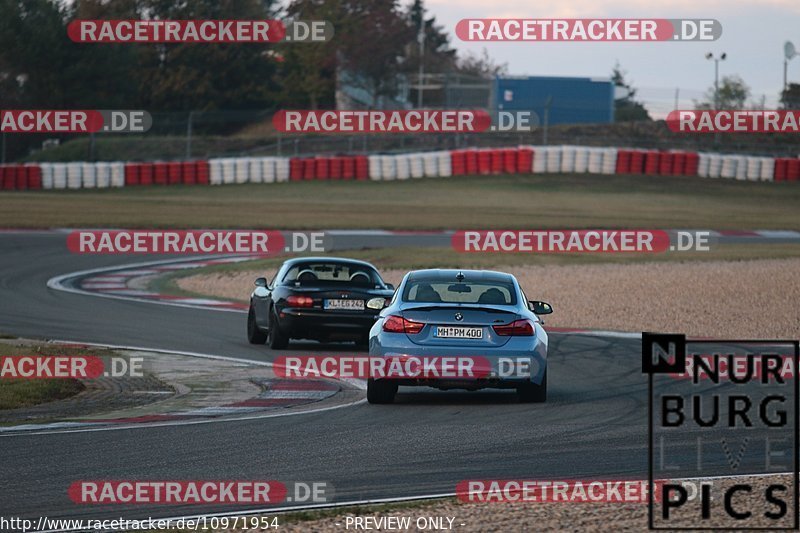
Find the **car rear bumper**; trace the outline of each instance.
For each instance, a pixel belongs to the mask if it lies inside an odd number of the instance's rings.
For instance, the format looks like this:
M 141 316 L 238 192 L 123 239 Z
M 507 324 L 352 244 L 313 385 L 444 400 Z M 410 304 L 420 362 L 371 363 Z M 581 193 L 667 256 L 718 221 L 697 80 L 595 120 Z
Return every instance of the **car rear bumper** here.
M 540 384 L 544 378 L 547 364 L 547 341 L 538 337 L 514 337 L 503 347 L 495 349 L 472 350 L 456 347 L 425 347 L 410 342 L 405 334 L 381 332 L 370 339 L 370 356 L 388 358 L 416 357 L 421 358 L 445 357 L 449 358 L 472 357 L 485 359 L 489 364 L 488 370 L 479 377 L 462 379 L 436 378 L 393 379 L 400 385 L 434 386 L 441 388 L 509 388 L 528 382 Z
M 280 313 L 279 319 L 281 328 L 291 336 L 303 337 L 305 335 L 334 338 L 357 338 L 367 334 L 376 320 L 377 312 L 373 314 L 338 312 L 328 312 L 320 310 L 290 308 L 292 309 L 283 309 Z

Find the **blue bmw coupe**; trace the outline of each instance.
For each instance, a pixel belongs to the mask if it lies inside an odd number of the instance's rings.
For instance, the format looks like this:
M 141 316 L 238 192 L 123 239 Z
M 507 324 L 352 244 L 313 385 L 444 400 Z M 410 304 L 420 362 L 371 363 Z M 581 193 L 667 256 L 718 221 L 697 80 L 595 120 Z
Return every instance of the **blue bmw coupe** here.
M 486 372 L 469 376 L 437 373 L 412 376 L 372 378 L 368 380 L 368 402 L 373 403 L 392 403 L 400 386 L 428 386 L 444 390 L 451 389 L 514 388 L 522 402 L 542 402 L 546 401 L 548 337 L 538 315 L 552 313 L 552 306 L 542 301 L 529 301 L 513 275 L 494 271 L 430 269 L 407 272 L 388 305 L 380 313 L 370 332 L 369 345 L 370 356 L 401 361 L 407 358 L 472 358 L 487 362 Z

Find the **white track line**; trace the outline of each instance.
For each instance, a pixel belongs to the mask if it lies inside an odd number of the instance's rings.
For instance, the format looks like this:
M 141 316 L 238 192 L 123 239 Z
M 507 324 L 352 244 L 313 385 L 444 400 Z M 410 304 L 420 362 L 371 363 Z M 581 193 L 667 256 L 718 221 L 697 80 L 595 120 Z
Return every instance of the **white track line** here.
M 378 505 L 390 503 L 399 503 L 424 500 L 431 500 L 457 497 L 457 492 L 415 496 L 359 500 L 288 507 L 276 507 L 208 514 L 186 515 L 157 519 L 158 520 L 166 520 L 171 528 L 173 522 L 181 520 L 198 520 L 203 518 L 247 516 L 259 514 L 269 514 L 286 513 L 302 511 L 332 509 L 346 507 L 356 507 L 368 505 Z M 720 479 L 737 478 L 770 477 L 774 476 L 793 475 L 793 472 L 778 473 L 710 476 L 676 478 L 670 481 L 699 481 Z M 66 529 L 49 530 L 41 533 L 60 533 L 74 530 Z
M 180 420 L 131 424 L 127 425 L 123 424 L 99 427 L 35 431 L 21 431 L 14 433 L 0 434 L 0 438 L 5 438 L 25 436 L 107 431 L 151 428 L 155 427 L 178 426 L 266 419 L 317 413 L 353 406 L 365 403 L 366 399 L 362 399 L 339 405 L 293 412 L 277 413 L 220 419 L 198 420 Z M 160 349 L 67 340 L 52 340 L 48 342 L 59 344 L 76 344 L 113 349 L 121 349 L 135 351 L 145 351 L 218 360 L 262 366 L 273 367 L 272 362 L 251 360 L 194 352 Z M 354 384 L 351 380 L 337 380 L 349 383 Z
M 608 330 L 588 330 L 566 331 L 560 331 L 556 330 L 551 332 L 547 331 L 546 325 L 544 328 L 548 335 L 553 334 L 561 334 L 578 335 L 628 339 L 641 339 L 641 333 L 635 332 L 607 331 Z
M 76 294 L 86 295 L 95 297 L 147 303 L 194 309 L 209 310 L 221 312 L 247 313 L 245 310 L 220 307 L 212 307 L 175 302 L 168 300 L 155 300 L 112 294 L 94 292 L 66 285 L 66 281 L 73 278 L 137 268 L 168 265 L 180 263 L 189 263 L 195 261 L 207 261 L 232 258 L 243 256 L 219 255 L 213 255 L 201 258 L 196 257 L 162 260 L 105 267 L 73 272 L 53 277 L 47 281 L 47 287 L 51 289 Z M 242 261 L 247 260 L 242 257 Z

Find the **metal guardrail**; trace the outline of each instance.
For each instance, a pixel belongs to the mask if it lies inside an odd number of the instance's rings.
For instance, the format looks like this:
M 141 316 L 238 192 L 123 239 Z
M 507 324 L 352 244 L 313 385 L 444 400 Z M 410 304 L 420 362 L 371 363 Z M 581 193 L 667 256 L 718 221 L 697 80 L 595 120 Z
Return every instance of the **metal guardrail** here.
M 80 160 L 91 161 L 184 160 L 198 158 L 245 156 L 304 156 L 322 154 L 362 154 L 461 149 L 468 147 L 494 147 L 520 145 L 562 145 L 611 146 L 667 150 L 672 149 L 781 157 L 796 157 L 800 151 L 795 134 L 741 134 L 727 135 L 681 134 L 670 132 L 662 122 L 638 122 L 597 125 L 557 125 L 526 132 L 440 133 L 348 135 L 336 134 L 291 135 L 276 132 L 270 121 L 273 110 L 255 111 L 219 111 L 168 113 L 152 113 L 154 126 L 145 136 L 101 134 L 86 136 L 65 136 L 60 147 L 36 151 L 27 157 L 18 152 L 5 160 L 60 161 Z M 23 141 L 23 134 L 7 134 L 9 142 Z M 37 142 L 41 144 L 47 137 L 37 134 Z

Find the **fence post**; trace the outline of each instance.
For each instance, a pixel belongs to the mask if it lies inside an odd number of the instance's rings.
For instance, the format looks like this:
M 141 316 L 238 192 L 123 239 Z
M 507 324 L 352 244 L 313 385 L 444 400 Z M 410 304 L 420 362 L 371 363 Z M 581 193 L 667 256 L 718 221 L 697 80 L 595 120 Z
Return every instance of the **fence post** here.
M 186 160 L 191 160 L 191 153 L 192 131 L 192 123 L 193 115 L 194 111 L 190 111 L 187 122 L 187 131 L 186 154 Z
M 552 95 L 549 95 L 546 100 L 544 109 L 543 132 L 543 144 L 546 145 L 548 144 L 548 135 L 549 117 L 549 113 L 550 107 L 552 103 Z

